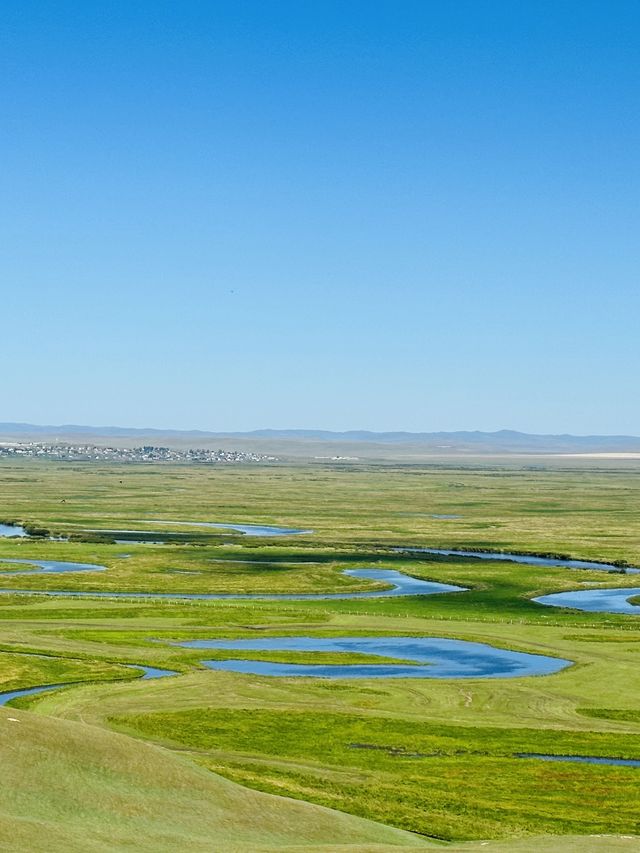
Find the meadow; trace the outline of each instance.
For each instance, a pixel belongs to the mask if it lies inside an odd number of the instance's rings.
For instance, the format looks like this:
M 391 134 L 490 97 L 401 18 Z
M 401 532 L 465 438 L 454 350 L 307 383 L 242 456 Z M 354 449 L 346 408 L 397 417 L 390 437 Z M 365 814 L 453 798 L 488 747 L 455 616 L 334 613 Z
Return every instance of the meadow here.
M 570 611 L 531 602 L 536 595 L 578 588 L 639 585 L 638 576 L 413 553 L 396 549 L 422 547 L 501 550 L 640 565 L 640 467 L 631 463 L 411 463 L 293 463 L 234 467 L 49 463 L 26 460 L 0 463 L 0 521 L 26 523 L 59 538 L 0 539 L 0 559 L 59 560 L 98 564 L 107 571 L 65 574 L 9 573 L 23 564 L 0 563 L 0 691 L 57 683 L 69 686 L 15 701 L 0 711 L 4 736 L 0 745 L 12 781 L 0 796 L 0 842 L 9 850 L 205 850 L 216 838 L 220 850 L 375 850 L 443 845 L 449 849 L 532 850 L 640 849 L 640 768 L 520 759 L 520 753 L 640 758 L 640 620 L 637 616 Z M 294 652 L 226 652 L 177 647 L 179 640 L 259 636 L 399 636 L 456 638 L 571 660 L 573 665 L 553 675 L 504 679 L 363 679 L 270 678 L 205 669 L 202 659 L 234 657 L 290 662 L 368 662 L 366 656 Z M 307 601 L 69 598 L 9 591 L 36 591 L 278 594 L 363 591 L 377 584 L 343 574 L 346 568 L 396 569 L 414 577 L 467 587 L 469 591 L 419 597 Z M 311 529 L 314 533 L 288 537 L 256 537 L 215 529 L 157 525 L 162 520 L 241 522 Z M 170 669 L 178 675 L 152 681 L 140 681 L 131 663 Z M 138 543 L 136 534 L 109 534 L 109 530 L 146 530 L 151 542 Z M 47 787 L 43 767 L 65 783 Z

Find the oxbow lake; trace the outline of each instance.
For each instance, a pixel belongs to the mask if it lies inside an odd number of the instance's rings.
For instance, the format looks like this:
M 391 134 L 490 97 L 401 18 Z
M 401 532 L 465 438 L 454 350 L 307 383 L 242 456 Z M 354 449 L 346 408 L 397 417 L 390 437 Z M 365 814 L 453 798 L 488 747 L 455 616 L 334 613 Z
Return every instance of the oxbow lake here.
M 203 664 L 212 669 L 266 676 L 340 678 L 504 678 L 553 674 L 571 665 L 569 660 L 502 649 L 487 644 L 443 638 L 393 637 L 346 637 L 332 638 L 310 637 L 276 637 L 233 640 L 216 639 L 187 641 L 175 644 L 186 648 L 223 650 L 228 651 L 357 653 L 404 660 L 411 663 L 350 664 L 345 665 L 277 663 L 260 660 L 227 659 L 223 660 L 202 660 Z

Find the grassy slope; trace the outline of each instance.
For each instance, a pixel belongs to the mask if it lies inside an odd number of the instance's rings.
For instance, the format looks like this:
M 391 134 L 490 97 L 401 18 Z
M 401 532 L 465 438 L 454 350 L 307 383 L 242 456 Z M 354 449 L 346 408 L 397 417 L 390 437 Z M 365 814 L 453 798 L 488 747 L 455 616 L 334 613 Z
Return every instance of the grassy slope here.
M 310 804 L 262 794 L 237 785 L 200 768 L 179 756 L 104 730 L 66 721 L 44 718 L 10 709 L 0 711 L 0 757 L 3 769 L 3 793 L 0 811 L 0 849 L 33 853 L 108 853 L 122 849 L 151 853 L 180 850 L 199 851 L 223 850 L 231 853 L 286 850 L 325 853 L 387 853 L 402 849 L 435 849 L 429 841 L 383 826 Z M 557 849 L 555 839 L 541 838 L 503 844 L 445 846 L 450 851 L 507 849 L 524 853 Z M 563 839 L 563 850 L 598 851 L 635 849 L 623 837 Z
M 119 848 L 153 852 L 174 850 L 211 851 L 214 838 L 217 849 L 254 849 L 265 844 L 276 851 L 290 844 L 325 844 L 333 842 L 362 845 L 378 841 L 408 847 L 420 842 L 407 834 L 320 807 L 254 792 L 201 769 L 182 757 L 113 733 L 81 724 L 38 717 L 19 710 L 7 709 L 0 714 L 0 749 L 3 771 L 3 800 L 0 812 L 0 841 L 6 849 L 40 851 L 112 851 Z

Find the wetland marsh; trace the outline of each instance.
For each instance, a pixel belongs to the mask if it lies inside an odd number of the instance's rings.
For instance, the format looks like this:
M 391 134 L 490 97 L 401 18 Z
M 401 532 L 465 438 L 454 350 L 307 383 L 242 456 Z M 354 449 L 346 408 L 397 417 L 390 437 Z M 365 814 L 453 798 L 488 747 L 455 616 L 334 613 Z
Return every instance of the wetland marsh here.
M 640 470 L 631 464 L 602 468 L 558 466 L 534 472 L 512 465 L 490 466 L 368 464 L 255 466 L 251 471 L 158 465 L 83 465 L 0 463 L 1 515 L 61 538 L 27 537 L 0 539 L 0 688 L 9 703 L 5 711 L 36 727 L 61 726 L 82 736 L 125 737 L 132 755 L 156 743 L 169 751 L 162 754 L 217 784 L 221 776 L 256 792 L 279 794 L 370 820 L 420 836 L 396 836 L 401 846 L 428 836 L 455 842 L 640 831 L 640 776 L 633 765 L 640 728 L 640 624 L 630 603 L 618 612 L 576 610 L 576 596 L 623 601 L 640 594 L 632 576 L 604 574 L 602 563 L 638 565 L 640 552 Z M 104 534 L 141 528 L 163 543 L 127 541 L 127 550 Z M 173 678 L 135 678 L 135 665 L 177 673 Z M 160 520 L 209 518 L 212 522 L 170 525 Z M 532 554 L 567 554 L 571 566 L 556 558 L 527 558 Z M 217 527 L 217 519 L 233 519 L 233 527 Z

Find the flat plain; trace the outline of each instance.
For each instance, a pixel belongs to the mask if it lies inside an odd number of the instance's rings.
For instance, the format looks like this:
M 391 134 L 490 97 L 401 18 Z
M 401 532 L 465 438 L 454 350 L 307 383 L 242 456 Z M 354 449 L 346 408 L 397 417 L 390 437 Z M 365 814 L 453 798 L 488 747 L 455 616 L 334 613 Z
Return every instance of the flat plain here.
M 295 463 L 246 466 L 99 465 L 11 460 L 0 464 L 0 521 L 24 523 L 48 532 L 47 538 L 0 538 L 0 559 L 69 561 L 105 566 L 106 571 L 43 575 L 22 564 L 0 563 L 0 691 L 65 683 L 60 689 L 14 700 L 0 711 L 5 784 L 0 795 L 0 842 L 7 850 L 372 850 L 440 846 L 453 850 L 640 850 L 640 768 L 517 757 L 526 753 L 640 759 L 640 617 L 564 610 L 530 601 L 541 594 L 591 587 L 638 587 L 638 576 L 402 551 L 422 547 L 548 554 L 640 566 L 640 465 L 631 461 L 488 461 Z M 335 679 L 255 676 L 207 669 L 202 659 L 241 657 L 291 663 L 378 663 L 382 659 L 344 653 L 211 651 L 177 646 L 181 640 L 286 637 L 445 637 L 566 659 L 573 664 L 554 675 L 512 678 L 416 679 Z M 467 587 L 465 592 L 393 598 L 301 601 L 62 597 L 24 592 L 285 594 L 365 591 L 382 585 L 344 574 L 344 569 L 388 568 L 422 579 Z M 156 524 L 161 521 L 254 523 L 314 531 L 293 537 L 254 537 L 221 529 Z M 174 670 L 172 677 L 143 681 L 131 664 Z

